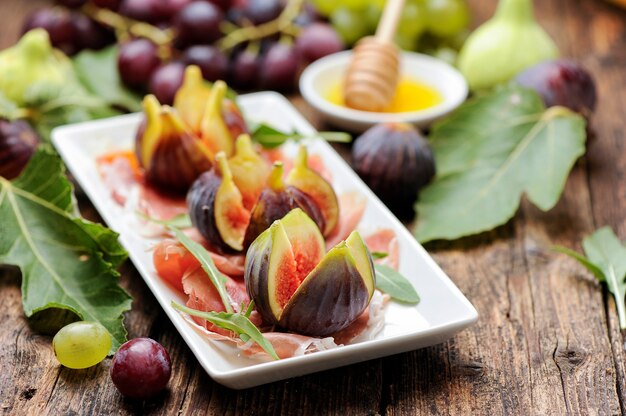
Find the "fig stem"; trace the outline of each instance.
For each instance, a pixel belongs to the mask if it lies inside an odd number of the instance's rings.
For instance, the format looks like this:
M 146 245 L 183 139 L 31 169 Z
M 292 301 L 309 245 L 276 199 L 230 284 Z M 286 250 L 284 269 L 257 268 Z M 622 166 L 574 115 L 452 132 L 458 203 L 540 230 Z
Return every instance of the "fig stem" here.
M 307 168 L 308 166 L 307 160 L 308 158 L 306 146 L 302 145 L 299 148 L 298 152 L 295 159 L 295 167 L 298 168 Z
M 223 181 L 233 181 L 232 173 L 229 166 L 226 155 L 223 151 L 221 151 L 215 156 L 219 171 Z
M 248 134 L 242 134 L 237 137 L 235 145 L 236 147 L 236 155 L 256 157 L 257 153 L 252 146 L 252 140 Z
M 283 174 L 284 170 L 284 166 L 282 162 L 276 161 L 273 165 L 268 182 L 269 187 L 274 191 L 278 192 L 284 190 Z

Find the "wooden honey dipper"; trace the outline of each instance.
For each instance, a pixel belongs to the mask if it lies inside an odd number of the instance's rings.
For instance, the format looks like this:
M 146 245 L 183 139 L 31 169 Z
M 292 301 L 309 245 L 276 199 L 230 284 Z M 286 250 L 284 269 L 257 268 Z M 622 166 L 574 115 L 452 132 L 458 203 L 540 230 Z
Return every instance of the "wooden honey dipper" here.
M 366 37 L 360 40 L 353 50 L 352 59 L 347 71 L 343 91 L 346 106 L 359 110 L 378 112 L 383 110 L 389 105 L 395 94 L 399 76 L 399 51 L 393 41 L 397 26 L 404 4 L 404 0 L 388 0 L 385 7 L 375 35 Z

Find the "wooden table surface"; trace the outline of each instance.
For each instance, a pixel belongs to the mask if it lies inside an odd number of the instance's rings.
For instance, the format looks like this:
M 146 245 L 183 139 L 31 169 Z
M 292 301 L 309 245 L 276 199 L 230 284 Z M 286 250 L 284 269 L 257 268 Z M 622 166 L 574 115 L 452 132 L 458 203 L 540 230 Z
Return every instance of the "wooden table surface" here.
M 610 295 L 574 262 L 548 249 L 556 243 L 580 250 L 580 240 L 600 226 L 611 225 L 622 239 L 626 238 L 626 136 L 626 12 L 599 0 L 535 0 L 537 17 L 556 41 L 563 55 L 579 59 L 595 76 L 599 91 L 599 105 L 593 119 L 594 136 L 589 139 L 587 153 L 577 164 L 569 178 L 562 199 L 554 209 L 545 214 L 525 202 L 514 220 L 492 232 L 454 242 L 427 245 L 427 249 L 479 311 L 479 323 L 446 342 L 432 347 L 240 391 L 231 390 L 216 383 L 203 371 L 130 262 L 122 267 L 122 284 L 134 296 L 133 309 L 125 316 L 129 337 L 150 336 L 164 345 L 171 355 L 174 369 L 168 392 L 151 402 L 139 403 L 123 399 L 109 380 L 110 359 L 93 368 L 78 371 L 61 368 L 54 357 L 50 337 L 32 331 L 21 310 L 20 274 L 4 270 L 0 276 L 0 412 L 7 414 L 204 414 L 339 414 L 343 415 L 486 414 L 626 414 L 625 338 L 618 325 L 615 305 Z M 46 0 L 0 0 L 0 49 L 16 41 L 24 14 Z M 492 14 L 496 1 L 471 0 L 476 24 Z M 294 101 L 315 125 L 322 127 L 302 100 L 294 97 Z M 81 198 L 82 211 L 88 218 L 98 218 L 89 202 Z

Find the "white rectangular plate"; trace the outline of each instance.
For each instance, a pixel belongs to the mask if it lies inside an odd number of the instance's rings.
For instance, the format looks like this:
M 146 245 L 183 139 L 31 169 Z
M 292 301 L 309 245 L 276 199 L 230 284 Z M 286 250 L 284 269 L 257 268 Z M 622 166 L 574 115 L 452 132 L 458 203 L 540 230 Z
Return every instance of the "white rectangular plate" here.
M 120 234 L 120 241 L 128 251 L 131 259 L 148 286 L 203 367 L 214 380 L 229 387 L 239 389 L 416 349 L 442 342 L 477 321 L 477 311 L 407 230 L 388 210 L 332 148 L 323 140 L 311 140 L 308 152 L 320 155 L 332 174 L 334 187 L 338 193 L 357 191 L 367 198 L 367 206 L 361 224 L 368 228 L 392 228 L 398 239 L 400 251 L 400 272 L 410 280 L 421 297 L 421 301 L 416 307 L 390 302 L 385 308 L 385 326 L 375 339 L 334 349 L 276 361 L 252 359 L 240 355 L 235 348 L 207 340 L 187 322 L 170 305 L 171 301 L 184 302 L 184 298 L 161 280 L 154 270 L 150 248 L 159 240 L 145 238 L 130 224 L 122 209 L 110 196 L 97 171 L 96 157 L 110 151 L 132 148 L 136 129 L 140 120 L 138 113 L 114 118 L 60 127 L 53 131 L 52 140 L 70 170 L 109 226 Z M 285 131 L 294 129 L 304 134 L 314 134 L 314 129 L 283 96 L 276 93 L 264 92 L 241 96 L 238 101 L 245 115 L 252 120 L 266 123 Z

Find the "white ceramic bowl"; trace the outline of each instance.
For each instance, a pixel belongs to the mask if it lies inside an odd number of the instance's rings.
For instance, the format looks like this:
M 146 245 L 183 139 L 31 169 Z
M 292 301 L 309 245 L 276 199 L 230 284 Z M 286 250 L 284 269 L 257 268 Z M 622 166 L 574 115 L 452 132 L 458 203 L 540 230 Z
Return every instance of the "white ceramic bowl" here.
M 427 55 L 411 52 L 401 52 L 401 74 L 417 80 L 438 90 L 444 98 L 440 104 L 423 110 L 399 113 L 379 113 L 362 111 L 339 106 L 330 102 L 324 97 L 330 87 L 337 84 L 339 80 L 343 78 L 353 51 L 344 51 L 327 56 L 314 62 L 306 68 L 301 77 L 299 85 L 301 93 L 307 102 L 323 115 L 330 123 L 350 131 L 361 132 L 378 123 L 385 122 L 407 122 L 419 127 L 426 127 L 436 120 L 451 112 L 464 101 L 468 93 L 468 86 L 466 81 L 459 71 L 442 60 Z

